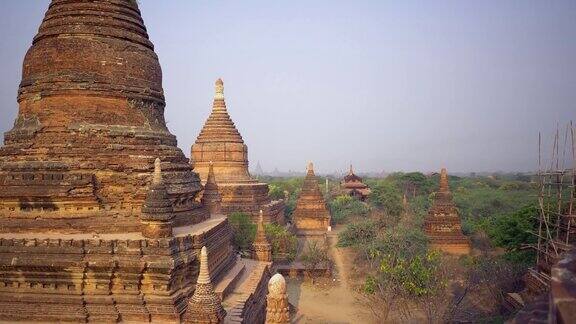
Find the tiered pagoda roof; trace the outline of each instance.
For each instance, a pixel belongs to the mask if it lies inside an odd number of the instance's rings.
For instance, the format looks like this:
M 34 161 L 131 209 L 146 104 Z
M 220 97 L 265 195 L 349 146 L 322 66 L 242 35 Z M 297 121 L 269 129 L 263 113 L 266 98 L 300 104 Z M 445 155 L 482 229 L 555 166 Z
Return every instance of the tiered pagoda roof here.
M 362 183 L 363 179 L 354 173 L 352 165 L 350 165 L 349 173 L 345 176 L 341 184 L 342 191 L 346 194 L 354 197 L 358 197 L 359 199 L 364 200 L 371 192 L 370 188 L 366 184 Z

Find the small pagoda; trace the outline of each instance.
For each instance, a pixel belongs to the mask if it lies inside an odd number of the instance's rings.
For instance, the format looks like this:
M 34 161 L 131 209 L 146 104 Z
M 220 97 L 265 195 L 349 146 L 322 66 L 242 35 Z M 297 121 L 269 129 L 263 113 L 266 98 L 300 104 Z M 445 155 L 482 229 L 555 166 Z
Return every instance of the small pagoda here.
M 250 215 L 254 224 L 258 222 L 259 211 L 263 209 L 264 223 L 284 223 L 284 202 L 280 200 L 272 201 L 268 193 L 269 189 L 267 184 L 252 178 L 248 170 L 248 148 L 230 116 L 227 109 L 224 97 L 224 82 L 219 78 L 215 84 L 215 93 L 212 110 L 201 131 L 191 149 L 191 162 L 195 171 L 199 174 L 203 183 L 207 182 L 209 171 L 211 167 L 218 182 L 218 188 L 222 198 L 221 206 L 223 214 L 229 214 L 233 212 L 242 212 Z
M 343 193 L 350 196 L 358 199 L 364 202 L 368 196 L 371 192 L 371 189 L 365 184 L 363 182 L 362 178 L 356 175 L 353 170 L 353 166 L 350 165 L 349 173 L 345 176 L 341 183 L 341 188 Z
M 257 229 L 255 239 L 252 245 L 253 251 L 252 258 L 259 261 L 268 262 L 272 262 L 272 247 L 266 236 L 264 226 L 262 211 L 261 212 L 260 217 L 257 225 Z
M 435 193 L 432 207 L 430 208 L 424 224 L 424 230 L 430 241 L 431 247 L 452 254 L 468 254 L 470 251 L 470 244 L 468 239 L 462 232 L 460 219 L 449 188 L 447 171 L 443 168 L 440 175 L 440 184 L 438 192 Z
M 330 226 L 331 217 L 314 172 L 312 163 L 309 163 L 306 176 L 304 180 L 303 186 L 297 201 L 296 208 L 293 214 L 294 225 L 298 231 L 328 231 Z

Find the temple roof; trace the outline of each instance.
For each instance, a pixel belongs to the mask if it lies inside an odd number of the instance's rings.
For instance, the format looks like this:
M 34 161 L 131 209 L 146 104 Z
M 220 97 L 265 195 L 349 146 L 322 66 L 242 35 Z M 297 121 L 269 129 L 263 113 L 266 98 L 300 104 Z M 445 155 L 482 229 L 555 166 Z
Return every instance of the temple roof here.
M 357 181 L 358 182 L 362 182 L 362 178 L 354 174 L 353 169 L 352 163 L 350 166 L 349 173 L 344 177 L 344 181 L 347 182 Z
M 215 93 L 212 111 L 205 123 L 195 143 L 225 142 L 240 143 L 244 143 L 243 139 L 227 111 L 224 96 L 224 85 L 222 79 L 218 79 L 215 84 Z

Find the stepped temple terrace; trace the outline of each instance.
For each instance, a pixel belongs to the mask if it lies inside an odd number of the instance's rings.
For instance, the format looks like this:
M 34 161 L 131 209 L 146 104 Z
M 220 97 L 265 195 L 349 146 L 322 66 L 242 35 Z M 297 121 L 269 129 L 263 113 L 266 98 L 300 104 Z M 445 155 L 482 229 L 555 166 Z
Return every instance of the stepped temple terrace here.
M 352 165 L 350 165 L 349 173 L 345 176 L 340 185 L 343 192 L 344 193 L 350 196 L 358 199 L 364 201 L 368 196 L 371 192 L 370 188 L 362 182 L 362 178 L 358 176 L 354 173 Z
M 309 163 L 307 169 L 307 173 L 300 193 L 297 201 L 295 210 L 293 214 L 294 225 L 298 231 L 320 231 L 324 232 L 329 230 L 330 226 L 331 217 L 314 172 L 312 163 Z
M 212 164 L 216 181 L 222 198 L 222 211 L 227 214 L 234 212 L 244 212 L 250 214 L 254 223 L 258 222 L 259 210 L 263 211 L 265 223 L 284 223 L 284 204 L 282 200 L 272 201 L 268 194 L 268 185 L 257 181 L 250 176 L 248 169 L 248 148 L 228 113 L 224 97 L 224 85 L 222 79 L 217 79 L 215 86 L 216 92 L 214 98 L 212 112 L 206 121 L 191 150 L 191 161 L 194 171 L 198 173 L 204 182 L 207 178 L 210 165 Z
M 440 182 L 439 189 L 434 195 L 434 200 L 432 205 L 425 220 L 424 229 L 426 234 L 430 241 L 431 246 L 446 252 L 456 254 L 466 254 L 470 252 L 470 244 L 468 238 L 462 234 L 460 219 L 452 198 L 449 188 L 447 171 L 443 168 L 440 174 Z
M 254 323 L 264 319 L 269 263 L 237 258 L 231 245 L 232 231 L 227 219 L 218 209 L 219 199 L 213 174 L 209 176 L 202 202 L 199 197 L 203 189 L 198 175 L 194 173 L 164 121 L 165 104 L 160 66 L 142 19 L 136 1 L 122 0 L 107 1 L 53 0 L 26 55 L 18 96 L 19 111 L 13 129 L 5 134 L 5 144 L 0 150 L 0 321 L 89 322 L 195 322 L 195 316 L 221 320 L 226 311 L 215 304 L 235 292 L 246 297 L 227 304 L 237 322 Z M 207 304 L 203 295 L 212 294 Z M 250 274 L 244 278 L 242 274 L 247 268 Z

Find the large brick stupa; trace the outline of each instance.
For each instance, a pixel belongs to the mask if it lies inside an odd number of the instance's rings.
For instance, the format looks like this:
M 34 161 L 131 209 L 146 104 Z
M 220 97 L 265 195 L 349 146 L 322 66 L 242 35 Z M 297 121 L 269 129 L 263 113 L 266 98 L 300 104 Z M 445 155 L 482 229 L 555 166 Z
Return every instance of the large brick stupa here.
M 222 79 L 217 79 L 215 86 L 215 94 L 212 110 L 201 131 L 191 149 L 191 158 L 194 170 L 199 174 L 203 182 L 207 181 L 210 165 L 213 167 L 216 182 L 222 197 L 222 211 L 227 214 L 234 212 L 243 212 L 250 215 L 254 223 L 258 222 L 260 211 L 263 210 L 263 218 L 266 223 L 284 223 L 284 202 L 281 200 L 271 201 L 268 185 L 252 178 L 248 170 L 249 165 L 248 158 L 248 148 L 230 116 L 227 109 L 224 97 L 224 85 Z

